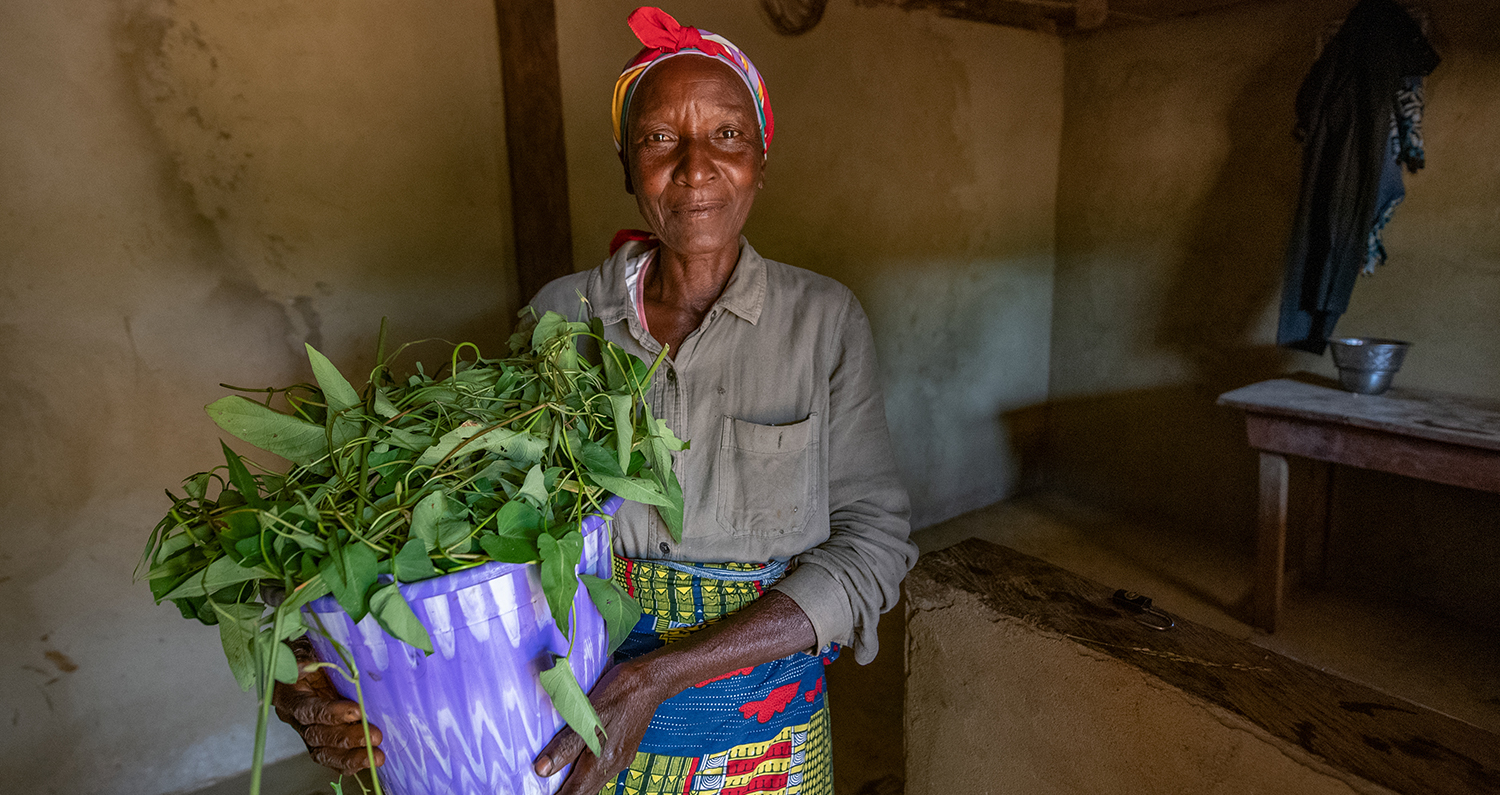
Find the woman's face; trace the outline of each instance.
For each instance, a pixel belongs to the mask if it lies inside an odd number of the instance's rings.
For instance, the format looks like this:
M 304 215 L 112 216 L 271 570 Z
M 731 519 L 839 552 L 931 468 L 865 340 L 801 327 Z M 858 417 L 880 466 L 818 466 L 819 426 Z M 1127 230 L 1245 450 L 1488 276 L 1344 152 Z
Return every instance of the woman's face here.
M 738 239 L 763 181 L 764 159 L 757 116 L 749 90 L 730 66 L 708 57 L 678 56 L 650 69 L 635 91 L 627 120 L 627 189 L 635 194 L 641 215 L 666 248 L 681 255 L 712 254 L 738 245 Z

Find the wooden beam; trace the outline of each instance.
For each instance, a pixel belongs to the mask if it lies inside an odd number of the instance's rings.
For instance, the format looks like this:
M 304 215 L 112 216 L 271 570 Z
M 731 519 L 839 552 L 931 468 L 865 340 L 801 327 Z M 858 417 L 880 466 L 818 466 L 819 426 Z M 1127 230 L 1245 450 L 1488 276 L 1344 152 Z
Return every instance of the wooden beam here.
M 1100 27 L 1107 21 L 1109 13 L 1107 0 L 1076 0 L 1076 5 L 1074 11 L 1076 28 L 1080 30 L 1088 30 Z
M 510 192 L 519 298 L 524 305 L 550 280 L 573 272 L 572 239 L 554 0 L 495 0 L 504 100 L 506 143 L 510 177 Z

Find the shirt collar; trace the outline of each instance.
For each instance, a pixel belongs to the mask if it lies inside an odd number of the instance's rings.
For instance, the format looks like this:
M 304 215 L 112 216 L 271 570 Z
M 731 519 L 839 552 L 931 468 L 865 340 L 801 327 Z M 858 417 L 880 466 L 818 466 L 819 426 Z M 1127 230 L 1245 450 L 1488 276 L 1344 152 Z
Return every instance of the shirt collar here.
M 714 307 L 730 311 L 753 325 L 757 323 L 763 309 L 767 286 L 766 263 L 742 235 L 740 241 L 740 256 L 729 282 Z M 607 324 L 628 320 L 634 316 L 634 301 L 627 283 L 630 261 L 645 251 L 646 243 L 642 241 L 629 241 L 602 264 L 600 271 L 600 294 L 591 298 L 594 314 Z

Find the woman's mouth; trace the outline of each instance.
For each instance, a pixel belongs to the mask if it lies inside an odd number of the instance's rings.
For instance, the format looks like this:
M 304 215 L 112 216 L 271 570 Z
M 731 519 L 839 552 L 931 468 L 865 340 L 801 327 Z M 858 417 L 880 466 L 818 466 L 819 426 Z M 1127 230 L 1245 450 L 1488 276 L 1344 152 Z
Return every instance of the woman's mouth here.
M 726 206 L 724 201 L 703 201 L 689 203 L 673 208 L 672 212 L 676 215 L 692 218 L 705 217 L 710 215 Z

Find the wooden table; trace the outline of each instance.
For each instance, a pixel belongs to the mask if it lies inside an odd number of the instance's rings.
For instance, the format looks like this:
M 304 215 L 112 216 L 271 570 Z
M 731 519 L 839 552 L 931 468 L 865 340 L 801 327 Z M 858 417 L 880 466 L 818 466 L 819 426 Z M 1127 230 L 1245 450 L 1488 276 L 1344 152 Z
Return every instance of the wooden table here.
M 1245 410 L 1248 443 L 1260 453 L 1257 557 L 1253 597 L 1254 625 L 1273 633 L 1281 610 L 1285 573 L 1287 537 L 1288 454 L 1324 463 L 1314 475 L 1323 498 L 1313 504 L 1322 515 L 1315 523 L 1327 522 L 1328 466 L 1342 464 L 1500 494 L 1500 402 L 1412 389 L 1393 389 L 1380 396 L 1360 395 L 1302 380 L 1278 379 L 1254 384 L 1222 394 L 1217 403 Z

